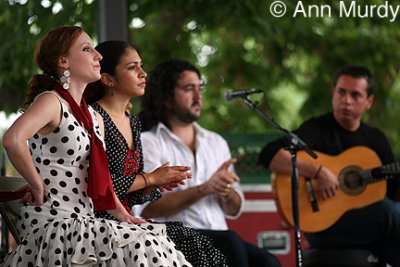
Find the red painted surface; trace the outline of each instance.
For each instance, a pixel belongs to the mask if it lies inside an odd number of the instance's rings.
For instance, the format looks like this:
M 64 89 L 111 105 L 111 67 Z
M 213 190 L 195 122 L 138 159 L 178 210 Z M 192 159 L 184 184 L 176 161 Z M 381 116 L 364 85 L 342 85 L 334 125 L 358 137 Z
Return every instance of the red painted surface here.
M 257 237 L 260 232 L 276 231 L 288 233 L 290 241 L 290 248 L 288 254 L 275 254 L 279 259 L 283 267 L 296 267 L 296 258 L 294 236 L 294 232 L 293 228 L 287 226 L 276 210 L 271 210 L 270 207 L 265 209 L 270 211 L 247 211 L 245 210 L 239 218 L 235 220 L 228 220 L 229 229 L 236 231 L 243 239 L 256 245 L 258 245 Z M 246 201 L 253 201 L 266 200 L 273 201 L 273 196 L 271 192 L 245 192 Z M 302 246 L 306 248 L 306 242 L 303 236 L 302 239 Z

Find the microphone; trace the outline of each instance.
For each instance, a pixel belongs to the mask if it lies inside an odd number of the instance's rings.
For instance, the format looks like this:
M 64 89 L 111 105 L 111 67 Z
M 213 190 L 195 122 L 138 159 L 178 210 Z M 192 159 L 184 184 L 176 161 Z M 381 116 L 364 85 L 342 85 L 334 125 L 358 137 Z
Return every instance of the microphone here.
M 233 98 L 242 97 L 242 98 L 252 94 L 264 92 L 260 89 L 252 88 L 251 89 L 239 90 L 233 91 L 235 90 L 228 90 L 224 92 L 224 98 L 227 100 L 232 100 Z

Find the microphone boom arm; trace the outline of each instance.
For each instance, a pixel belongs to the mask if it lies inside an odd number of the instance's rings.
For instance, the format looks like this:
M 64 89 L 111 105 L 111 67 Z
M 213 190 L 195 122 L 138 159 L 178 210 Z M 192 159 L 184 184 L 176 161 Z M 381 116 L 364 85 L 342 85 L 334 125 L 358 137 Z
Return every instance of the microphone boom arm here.
M 283 135 L 288 141 L 290 145 L 291 146 L 296 147 L 298 151 L 303 150 L 313 158 L 316 159 L 317 155 L 309 148 L 305 142 L 301 140 L 298 136 L 281 127 L 274 119 L 264 112 L 257 107 L 254 103 L 249 100 L 247 96 L 243 96 L 242 98 L 247 105 L 258 113 Z

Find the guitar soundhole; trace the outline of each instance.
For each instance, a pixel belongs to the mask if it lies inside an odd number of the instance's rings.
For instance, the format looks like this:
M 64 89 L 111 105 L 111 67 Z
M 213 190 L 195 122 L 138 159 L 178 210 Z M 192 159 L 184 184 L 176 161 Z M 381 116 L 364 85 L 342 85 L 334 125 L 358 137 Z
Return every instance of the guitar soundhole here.
M 340 173 L 338 178 L 339 180 L 340 187 L 343 192 L 349 195 L 357 195 L 361 193 L 365 190 L 366 186 L 362 184 L 363 179 L 359 173 L 362 169 L 360 167 L 356 166 L 352 165 L 354 166 L 348 166 L 343 169 Z

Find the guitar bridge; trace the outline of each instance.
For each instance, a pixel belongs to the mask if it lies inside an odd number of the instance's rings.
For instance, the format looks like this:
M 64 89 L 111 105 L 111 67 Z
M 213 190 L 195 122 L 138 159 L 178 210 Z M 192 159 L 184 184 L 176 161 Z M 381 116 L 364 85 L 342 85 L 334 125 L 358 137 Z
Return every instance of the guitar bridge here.
M 319 207 L 314 188 L 310 177 L 305 177 L 305 181 L 309 198 L 311 204 L 312 210 L 313 212 L 317 212 L 319 211 Z

